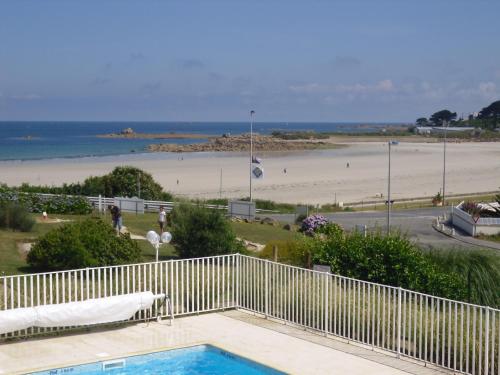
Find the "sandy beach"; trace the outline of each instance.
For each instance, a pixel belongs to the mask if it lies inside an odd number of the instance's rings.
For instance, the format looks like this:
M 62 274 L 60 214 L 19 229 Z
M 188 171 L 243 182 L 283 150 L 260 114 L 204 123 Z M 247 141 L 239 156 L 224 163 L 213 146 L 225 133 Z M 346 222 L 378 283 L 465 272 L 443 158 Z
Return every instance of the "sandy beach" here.
M 89 158 L 0 162 L 0 181 L 14 186 L 23 183 L 56 185 L 79 181 L 89 176 L 105 174 L 118 165 L 133 165 L 148 171 L 168 190 L 175 194 L 198 198 L 219 197 L 220 175 L 222 169 L 222 196 L 232 198 L 248 196 L 248 155 L 241 153 L 192 153 L 188 154 L 160 153 L 127 155 Z M 337 201 L 352 202 L 379 199 L 381 193 L 386 197 L 388 160 L 386 143 L 371 142 L 367 143 L 352 143 L 346 148 L 328 150 L 257 153 L 263 160 L 265 179 L 253 181 L 253 197 L 284 202 L 321 204 Z M 443 145 L 438 143 L 401 143 L 392 148 L 392 196 L 397 199 L 436 195 L 442 185 Z M 469 193 L 498 190 L 500 186 L 500 143 L 449 143 L 447 150 L 447 194 Z

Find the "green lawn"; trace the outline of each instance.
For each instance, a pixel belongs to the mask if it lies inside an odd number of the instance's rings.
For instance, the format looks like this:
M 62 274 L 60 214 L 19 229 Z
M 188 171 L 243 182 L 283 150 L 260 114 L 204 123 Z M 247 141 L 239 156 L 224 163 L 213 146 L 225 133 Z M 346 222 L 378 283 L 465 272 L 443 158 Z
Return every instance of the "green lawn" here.
M 64 224 L 65 223 L 37 223 L 32 232 L 27 233 L 19 232 L 14 232 L 10 230 L 0 230 L 0 275 L 8 275 L 29 272 L 25 261 L 18 250 L 18 243 L 29 242 L 34 242 L 38 236 L 45 234 L 50 230 Z M 257 223 L 241 223 L 231 222 L 231 225 L 237 237 L 250 241 L 264 244 L 271 240 L 285 240 L 292 239 L 298 234 L 285 230 L 280 227 Z M 157 220 L 157 214 L 153 213 L 147 213 L 143 215 L 127 214 L 123 214 L 123 225 L 127 227 L 130 232 L 137 235 L 145 236 L 149 230 L 159 231 Z M 137 240 L 142 252 L 144 262 L 154 261 L 155 257 L 155 250 L 146 240 Z M 161 261 L 177 257 L 173 245 L 164 245 L 160 247 L 159 257 Z M 56 218 L 70 220 L 79 220 L 92 215 L 50 215 L 51 218 Z M 104 217 L 105 221 L 111 221 L 109 214 Z
M 33 231 L 28 233 L 20 232 L 14 232 L 10 230 L 0 230 L 0 275 L 6 274 L 7 275 L 21 273 L 25 272 L 24 268 L 26 265 L 25 261 L 18 250 L 18 243 L 27 242 L 33 242 L 37 237 L 46 233 L 50 230 L 62 224 L 61 223 L 43 224 L 37 223 L 34 227 Z
M 264 244 L 271 240 L 284 240 L 293 239 L 297 234 L 293 232 L 282 229 L 281 226 L 272 226 L 267 224 L 236 222 L 231 222 L 231 226 L 238 237 L 250 241 Z M 158 232 L 159 228 L 157 222 L 157 214 L 153 213 L 147 213 L 143 215 L 127 214 L 123 214 L 123 223 L 128 229 L 132 233 L 145 236 L 149 230 L 154 230 Z
M 238 237 L 250 241 L 258 243 L 265 244 L 271 240 L 290 240 L 294 238 L 298 235 L 296 232 L 292 232 L 281 228 L 282 227 L 268 225 L 268 224 L 253 223 L 237 222 L 232 222 L 231 224 L 233 229 Z

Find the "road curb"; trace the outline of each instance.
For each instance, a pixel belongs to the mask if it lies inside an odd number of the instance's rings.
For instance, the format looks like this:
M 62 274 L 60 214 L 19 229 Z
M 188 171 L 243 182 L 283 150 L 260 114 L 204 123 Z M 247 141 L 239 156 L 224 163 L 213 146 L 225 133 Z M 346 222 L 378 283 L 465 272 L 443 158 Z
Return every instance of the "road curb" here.
M 461 236 L 453 235 L 452 233 L 448 233 L 445 231 L 440 229 L 436 222 L 438 220 L 434 220 L 436 221 L 433 221 L 432 226 L 436 231 L 446 236 L 454 239 L 463 243 L 464 243 L 478 247 L 485 248 L 487 248 L 495 250 L 500 250 L 500 243 L 497 248 L 495 245 L 480 244 L 473 241 L 468 240 L 465 238 Z

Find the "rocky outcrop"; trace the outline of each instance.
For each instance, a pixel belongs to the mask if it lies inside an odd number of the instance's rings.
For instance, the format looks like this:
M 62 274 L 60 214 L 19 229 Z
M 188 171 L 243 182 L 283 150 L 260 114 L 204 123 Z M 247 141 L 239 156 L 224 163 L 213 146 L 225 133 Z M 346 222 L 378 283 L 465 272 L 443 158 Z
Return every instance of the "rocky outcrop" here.
M 168 143 L 162 144 L 153 144 L 148 146 L 148 151 L 159 152 L 216 152 L 221 151 L 232 152 L 240 152 L 249 151 L 250 145 L 250 138 L 248 134 L 242 134 L 244 135 L 215 137 L 210 139 L 207 143 L 185 144 L 172 144 Z M 296 141 L 279 139 L 269 136 L 253 135 L 253 151 L 278 151 L 301 150 L 306 150 L 322 148 L 334 148 L 338 146 L 328 142 L 309 140 L 304 140 Z
M 130 127 L 123 129 L 120 133 L 120 134 L 125 135 L 134 134 L 134 130 L 131 128 Z

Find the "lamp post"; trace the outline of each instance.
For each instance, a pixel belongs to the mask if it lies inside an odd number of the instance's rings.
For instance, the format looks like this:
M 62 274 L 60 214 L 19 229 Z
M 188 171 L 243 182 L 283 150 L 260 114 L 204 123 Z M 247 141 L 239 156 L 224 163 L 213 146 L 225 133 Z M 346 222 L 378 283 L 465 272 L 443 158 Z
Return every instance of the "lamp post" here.
M 444 211 L 444 219 L 446 219 L 446 213 L 445 196 L 445 192 L 446 172 L 446 155 L 447 135 L 447 130 L 449 125 L 447 121 L 444 121 L 443 124 L 444 132 L 443 153 L 443 170 L 442 197 L 442 203 Z
M 390 226 L 391 204 L 391 146 L 395 146 L 399 144 L 399 142 L 397 141 L 392 140 L 388 142 L 388 187 L 387 208 L 387 233 L 389 236 L 390 232 Z
M 172 238 L 172 235 L 168 232 L 163 232 L 160 237 L 156 232 L 152 230 L 147 233 L 146 238 L 155 249 L 156 253 L 156 262 L 158 262 L 159 258 L 159 247 L 164 244 L 166 244 L 170 242 Z
M 253 117 L 256 111 L 252 110 L 250 112 L 250 150 L 249 171 L 249 199 L 251 203 L 252 201 L 252 171 L 253 151 Z

